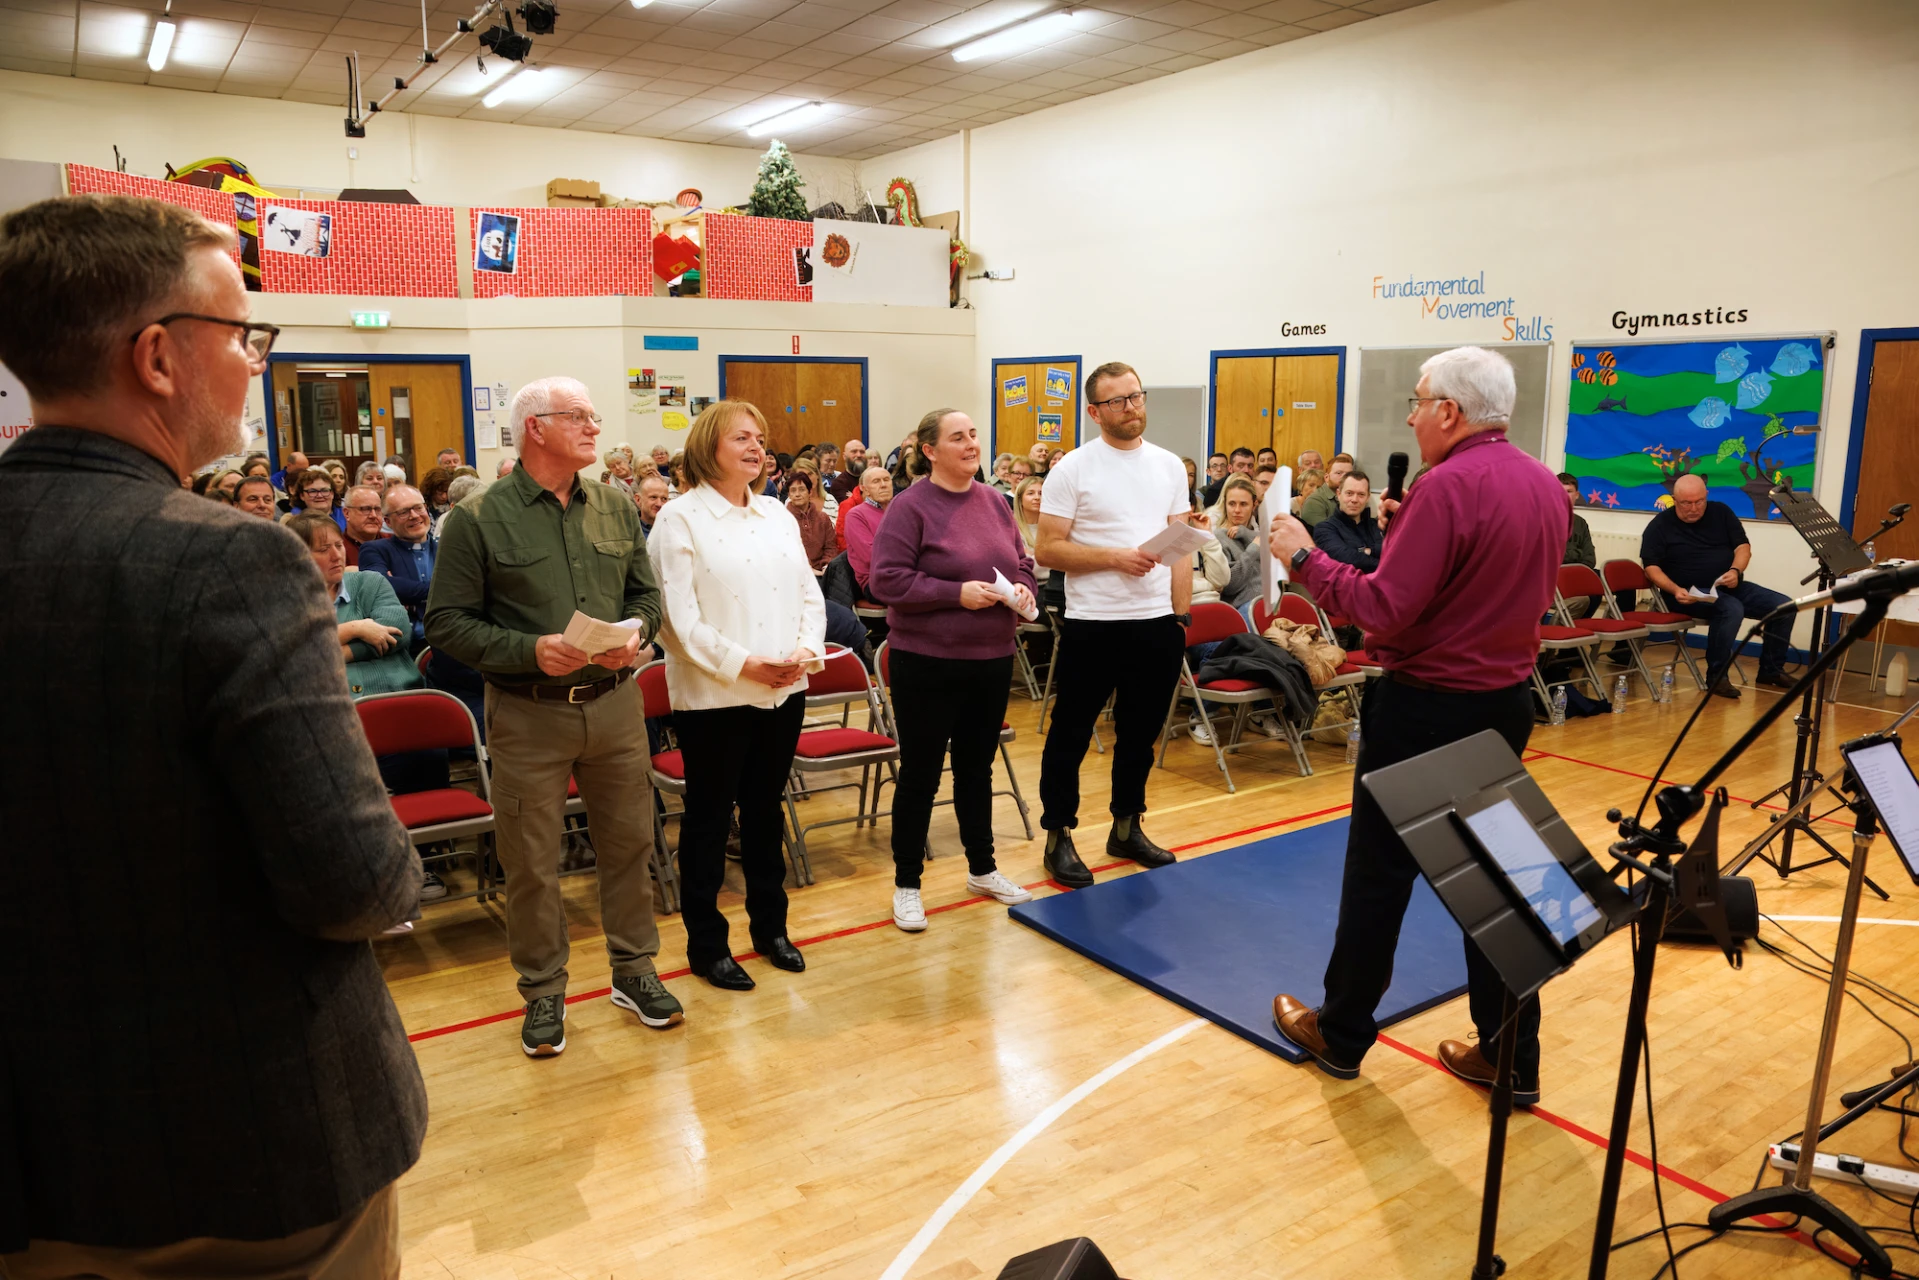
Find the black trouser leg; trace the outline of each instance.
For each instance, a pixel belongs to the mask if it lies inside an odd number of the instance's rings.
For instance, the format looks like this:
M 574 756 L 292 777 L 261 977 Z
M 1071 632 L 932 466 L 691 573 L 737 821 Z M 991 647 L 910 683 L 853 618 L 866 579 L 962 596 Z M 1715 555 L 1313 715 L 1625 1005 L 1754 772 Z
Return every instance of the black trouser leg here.
M 1146 812 L 1145 787 L 1154 762 L 1154 749 L 1178 682 L 1185 647 L 1184 628 L 1169 615 L 1162 618 L 1108 625 L 1128 628 L 1119 645 L 1125 661 L 1118 675 L 1115 708 L 1115 746 L 1113 756 L 1110 813 L 1119 818 Z
M 919 888 L 931 812 L 950 743 L 956 815 L 971 874 L 986 874 L 994 870 L 992 823 L 992 768 L 1008 697 L 1012 658 L 977 660 L 943 658 L 902 651 L 890 653 L 891 693 L 899 730 L 901 759 L 892 817 L 892 840 L 896 887 Z
M 788 902 L 785 888 L 786 866 L 783 853 L 784 793 L 805 715 L 804 695 L 796 692 L 774 709 L 754 709 L 747 730 L 747 754 L 739 785 L 740 849 L 750 936 L 757 950 L 764 951 L 771 940 L 786 936 Z
M 1464 943 L 1469 981 L 1469 1010 L 1478 1034 L 1481 1054 L 1491 1063 L 1497 1063 L 1498 1042 L 1504 1015 L 1505 983 L 1474 942 L 1468 937 Z M 1536 995 L 1520 1006 L 1513 1026 L 1518 1038 L 1515 1044 L 1514 1083 L 1517 1089 L 1530 1090 L 1538 1088 L 1540 1055 L 1538 1035 L 1540 1023 L 1540 1003 Z
M 950 750 L 956 815 L 969 870 L 971 875 L 986 875 L 996 870 L 993 828 L 993 770 L 1010 691 L 1013 657 L 967 661 L 959 711 L 953 724 Z
M 1335 1062 L 1356 1066 L 1378 1037 L 1375 1011 L 1390 982 L 1396 943 L 1419 867 L 1357 778 L 1372 770 L 1402 761 L 1490 728 L 1500 733 L 1517 755 L 1523 752 L 1533 725 L 1530 685 L 1486 692 L 1460 693 L 1416 689 L 1388 678 L 1371 684 L 1363 703 L 1361 754 L 1355 773 L 1353 808 L 1335 945 L 1323 979 L 1326 993 L 1318 1022 Z M 1466 943 L 1471 1007 L 1483 1040 L 1500 1025 L 1504 988 L 1495 971 Z M 1536 1082 L 1538 1066 L 1538 1002 L 1534 1000 L 1517 1022 L 1516 1063 L 1520 1081 Z
M 1068 619 L 1062 623 L 1058 657 L 1059 669 L 1049 727 L 1041 761 L 1040 795 L 1042 806 L 1041 827 L 1047 830 L 1076 828 L 1080 797 L 1079 774 L 1099 714 L 1115 689 L 1118 667 L 1128 656 L 1118 652 L 1107 630 L 1115 624 Z

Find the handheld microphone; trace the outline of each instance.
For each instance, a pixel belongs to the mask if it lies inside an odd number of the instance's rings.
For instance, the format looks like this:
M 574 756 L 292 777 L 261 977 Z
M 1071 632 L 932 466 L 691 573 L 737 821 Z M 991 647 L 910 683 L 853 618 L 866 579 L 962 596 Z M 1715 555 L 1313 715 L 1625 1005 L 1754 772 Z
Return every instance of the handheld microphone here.
M 1824 607 L 1829 604 L 1872 598 L 1890 599 L 1902 596 L 1919 587 L 1919 560 L 1898 565 L 1888 565 L 1859 575 L 1828 590 L 1794 598 L 1786 603 L 1790 611 L 1799 612 Z
M 1408 455 L 1402 451 L 1389 454 L 1387 486 L 1381 498 L 1396 501 L 1402 501 L 1404 481 L 1408 470 L 1409 460 Z M 1389 525 L 1393 516 L 1388 515 L 1387 521 Z

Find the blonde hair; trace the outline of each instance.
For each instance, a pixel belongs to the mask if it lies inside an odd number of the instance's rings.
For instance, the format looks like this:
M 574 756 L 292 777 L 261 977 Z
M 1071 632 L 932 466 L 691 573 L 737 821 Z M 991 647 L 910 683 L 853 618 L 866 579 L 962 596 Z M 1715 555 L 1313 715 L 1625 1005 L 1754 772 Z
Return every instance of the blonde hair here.
M 1029 552 L 1036 550 L 1037 544 L 1037 531 L 1036 522 L 1029 522 L 1026 518 L 1023 502 L 1024 493 L 1030 488 L 1044 483 L 1044 476 L 1029 476 L 1015 486 L 1013 493 L 1014 518 L 1021 536 Z
M 1228 494 L 1237 489 L 1245 491 L 1251 500 L 1256 513 L 1260 500 L 1257 489 L 1254 483 L 1241 474 L 1235 473 L 1226 478 L 1222 485 L 1215 503 L 1208 513 L 1213 521 L 1215 528 L 1222 528 L 1226 511 L 1226 501 Z
M 689 430 L 682 456 L 682 468 L 689 487 L 716 483 L 720 478 L 717 450 L 721 434 L 729 425 L 734 415 L 743 413 L 751 417 L 760 430 L 764 442 L 767 426 L 763 413 L 752 403 L 742 400 L 724 399 L 715 402 L 700 413 Z
M 1325 472 L 1319 469 L 1307 469 L 1301 473 L 1299 487 L 1298 496 L 1303 497 L 1309 495 L 1325 483 Z

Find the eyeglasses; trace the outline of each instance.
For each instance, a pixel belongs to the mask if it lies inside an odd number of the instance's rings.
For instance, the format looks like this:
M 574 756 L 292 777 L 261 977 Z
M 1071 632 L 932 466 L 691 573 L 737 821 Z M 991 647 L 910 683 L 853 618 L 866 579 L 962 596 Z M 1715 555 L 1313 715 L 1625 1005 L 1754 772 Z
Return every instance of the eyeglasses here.
M 1125 396 L 1120 396 L 1101 401 L 1091 402 L 1092 407 L 1109 409 L 1130 408 L 1136 409 L 1144 406 L 1147 399 L 1147 394 L 1144 390 Z
M 386 513 L 390 519 L 408 518 L 416 516 L 424 516 L 428 510 L 424 504 L 417 504 Z
M 1408 397 L 1409 413 L 1416 412 L 1420 404 L 1428 402 L 1436 402 L 1451 401 L 1458 403 L 1451 397 L 1416 397 Z
M 264 365 L 280 331 L 279 327 L 274 325 L 191 313 L 172 313 L 150 322 L 132 335 L 129 341 L 136 341 L 149 325 L 167 325 L 179 320 L 191 320 L 228 326 L 242 330 L 248 357 L 255 365 Z
M 564 418 L 573 422 L 577 425 L 585 425 L 589 421 L 595 425 L 601 424 L 602 418 L 598 413 L 590 411 L 571 410 L 530 415 L 539 418 L 554 417 Z
M 309 498 L 322 497 L 331 497 L 335 494 L 331 486 L 306 488 L 301 491 L 304 496 Z

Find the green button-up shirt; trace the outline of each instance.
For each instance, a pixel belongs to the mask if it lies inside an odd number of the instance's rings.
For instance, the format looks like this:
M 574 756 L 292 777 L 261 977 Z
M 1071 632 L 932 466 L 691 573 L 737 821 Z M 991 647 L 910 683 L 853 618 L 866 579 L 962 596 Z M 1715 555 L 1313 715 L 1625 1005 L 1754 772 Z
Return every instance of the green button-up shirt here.
M 650 642 L 660 624 L 662 605 L 633 499 L 605 485 L 576 478 L 566 507 L 521 468 L 516 469 L 456 506 L 446 519 L 426 609 L 425 632 L 429 645 L 503 683 L 571 685 L 596 681 L 612 673 L 593 663 L 565 676 L 548 676 L 538 668 L 534 646 L 540 636 L 563 632 L 575 610 L 605 621 L 643 619 L 642 643 Z

